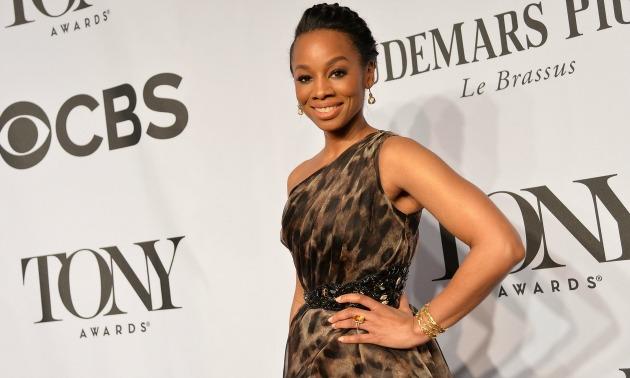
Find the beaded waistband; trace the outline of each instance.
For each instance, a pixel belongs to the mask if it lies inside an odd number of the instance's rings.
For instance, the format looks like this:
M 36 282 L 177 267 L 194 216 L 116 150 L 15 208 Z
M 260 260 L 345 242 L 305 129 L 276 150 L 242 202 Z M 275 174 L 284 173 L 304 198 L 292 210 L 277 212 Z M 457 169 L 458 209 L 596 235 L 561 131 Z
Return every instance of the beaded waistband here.
M 337 303 L 334 298 L 340 295 L 354 292 L 367 295 L 382 303 L 395 307 L 399 307 L 399 302 L 409 270 L 409 266 L 405 264 L 395 264 L 385 269 L 373 274 L 367 275 L 355 281 L 351 281 L 343 284 L 329 283 L 321 285 L 311 290 L 305 291 L 304 296 L 306 306 L 310 308 L 321 308 L 329 310 L 340 310 L 347 307 L 355 307 L 367 309 L 365 306 L 357 303 Z

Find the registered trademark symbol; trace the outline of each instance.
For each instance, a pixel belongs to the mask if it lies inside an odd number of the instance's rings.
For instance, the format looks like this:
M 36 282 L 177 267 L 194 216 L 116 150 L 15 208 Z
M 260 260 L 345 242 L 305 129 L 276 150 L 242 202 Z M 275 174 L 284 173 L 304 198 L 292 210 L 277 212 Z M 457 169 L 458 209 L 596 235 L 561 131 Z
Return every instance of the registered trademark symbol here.
M 150 322 L 148 320 L 146 323 L 147 328 L 148 327 L 150 326 Z
M 603 279 L 601 275 L 597 275 L 596 277 L 596 281 L 602 281 L 602 279 Z
M 105 10 L 105 13 L 110 14 L 110 9 L 106 9 L 108 10 Z

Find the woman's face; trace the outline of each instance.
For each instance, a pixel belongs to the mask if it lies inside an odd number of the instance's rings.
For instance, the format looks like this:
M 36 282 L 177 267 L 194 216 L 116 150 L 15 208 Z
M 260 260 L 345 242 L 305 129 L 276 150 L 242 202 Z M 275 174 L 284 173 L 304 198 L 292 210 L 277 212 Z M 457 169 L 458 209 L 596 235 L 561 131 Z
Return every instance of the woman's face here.
M 295 40 L 291 62 L 297 99 L 305 114 L 320 128 L 324 130 L 334 130 L 344 127 L 350 122 L 363 120 L 362 110 L 364 101 L 365 89 L 370 87 L 373 83 L 374 71 L 372 62 L 366 68 L 362 67 L 359 53 L 345 33 L 328 29 L 319 29 L 302 34 Z

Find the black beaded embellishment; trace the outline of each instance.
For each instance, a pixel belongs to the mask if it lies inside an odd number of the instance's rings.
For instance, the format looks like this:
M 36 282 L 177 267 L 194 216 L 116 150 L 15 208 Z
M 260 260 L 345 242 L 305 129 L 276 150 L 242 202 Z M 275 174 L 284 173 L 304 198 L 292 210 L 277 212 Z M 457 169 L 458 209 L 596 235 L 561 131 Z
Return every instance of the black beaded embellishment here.
M 409 265 L 403 264 L 396 264 L 374 274 L 367 275 L 358 280 L 349 282 L 343 284 L 331 283 L 321 285 L 311 290 L 305 291 L 304 296 L 306 306 L 310 308 L 321 308 L 329 310 L 340 310 L 347 307 L 356 307 L 368 310 L 368 308 L 360 304 L 348 302 L 340 303 L 335 301 L 335 297 L 348 293 L 358 293 L 367 295 L 384 304 L 397 308 L 399 307 L 399 302 L 409 270 Z

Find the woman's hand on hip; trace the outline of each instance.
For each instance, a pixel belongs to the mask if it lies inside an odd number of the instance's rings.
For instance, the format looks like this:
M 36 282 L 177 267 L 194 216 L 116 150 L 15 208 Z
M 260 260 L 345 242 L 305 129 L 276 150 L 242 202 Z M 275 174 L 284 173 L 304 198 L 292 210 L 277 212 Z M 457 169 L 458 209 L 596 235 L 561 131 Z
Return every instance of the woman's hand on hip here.
M 402 293 L 400 300 L 399 308 L 395 308 L 382 303 L 366 295 L 355 293 L 343 294 L 336 298 L 339 303 L 351 302 L 361 304 L 370 310 L 366 310 L 355 307 L 348 307 L 338 311 L 328 319 L 334 329 L 350 328 L 355 330 L 357 326 L 353 317 L 357 315 L 364 315 L 364 321 L 357 327 L 368 332 L 360 333 L 347 333 L 337 339 L 344 343 L 370 343 L 392 348 L 406 349 L 426 343 L 430 338 L 423 333 L 414 317 L 405 292 Z

